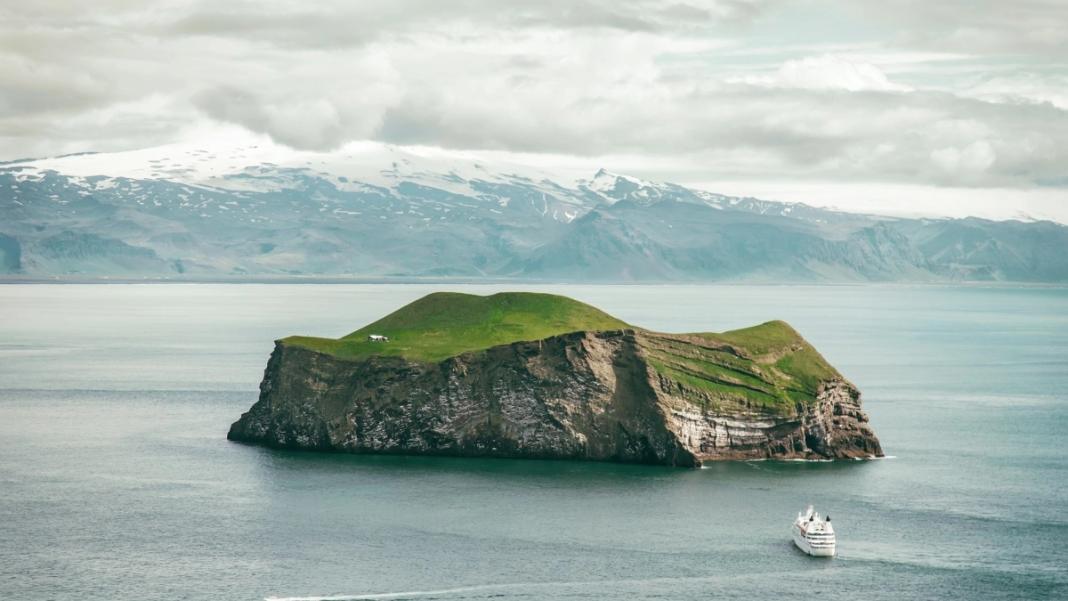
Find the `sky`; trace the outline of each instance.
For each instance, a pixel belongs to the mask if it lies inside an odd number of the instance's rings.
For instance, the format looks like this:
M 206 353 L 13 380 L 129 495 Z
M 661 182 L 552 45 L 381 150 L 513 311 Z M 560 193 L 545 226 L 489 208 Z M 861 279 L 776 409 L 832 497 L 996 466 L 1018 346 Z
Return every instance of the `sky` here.
M 238 129 L 297 149 L 326 151 L 360 140 L 510 154 L 548 165 L 602 165 L 610 170 L 729 193 L 888 213 L 1068 219 L 1068 0 L 494 0 L 288 1 L 119 0 L 3 2 L 0 11 L 0 160 L 81 152 L 126 150 L 192 140 L 210 145 L 213 133 Z

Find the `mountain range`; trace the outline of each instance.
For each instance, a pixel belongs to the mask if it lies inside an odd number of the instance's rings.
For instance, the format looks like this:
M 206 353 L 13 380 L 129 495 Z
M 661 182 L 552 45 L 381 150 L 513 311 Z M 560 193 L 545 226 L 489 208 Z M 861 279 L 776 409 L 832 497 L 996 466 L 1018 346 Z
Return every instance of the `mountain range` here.
M 9 278 L 46 277 L 219 278 L 317 276 L 429 278 L 461 277 L 603 282 L 718 281 L 856 282 L 861 281 L 981 281 L 1068 282 L 1068 227 L 1050 221 L 993 221 L 982 219 L 910 219 L 848 213 L 804 205 L 730 196 L 608 172 L 564 173 L 433 150 L 357 142 L 332 153 L 301 152 L 270 144 L 238 144 L 210 149 L 187 143 L 118 153 L 92 153 L 0 163 L 0 273 Z

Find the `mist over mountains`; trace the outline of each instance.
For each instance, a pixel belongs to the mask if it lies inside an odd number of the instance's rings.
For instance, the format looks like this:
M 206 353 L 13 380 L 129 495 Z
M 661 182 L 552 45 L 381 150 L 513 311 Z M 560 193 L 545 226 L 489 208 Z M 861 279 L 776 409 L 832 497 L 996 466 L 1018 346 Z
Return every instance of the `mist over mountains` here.
M 586 174 L 547 173 L 531 167 L 425 154 L 381 145 L 352 146 L 334 153 L 307 153 L 250 145 L 211 151 L 186 144 L 130 152 L 80 155 L 0 164 L 0 273 L 10 277 L 83 276 L 167 278 L 301 276 L 514 278 L 613 282 L 724 281 L 854 282 L 861 281 L 1068 281 L 1068 227 L 1050 222 L 994 221 L 979 219 L 906 219 L 844 213 L 804 205 L 726 196 L 602 171 Z

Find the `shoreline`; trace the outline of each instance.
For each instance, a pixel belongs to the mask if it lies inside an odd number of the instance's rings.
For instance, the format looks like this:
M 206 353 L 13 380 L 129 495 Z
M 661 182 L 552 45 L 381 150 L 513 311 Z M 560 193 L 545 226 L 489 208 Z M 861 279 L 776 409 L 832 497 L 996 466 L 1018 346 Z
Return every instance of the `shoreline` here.
M 865 282 L 742 281 L 737 280 L 711 281 L 596 281 L 521 279 L 511 278 L 433 278 L 374 276 L 287 276 L 212 277 L 171 278 L 164 277 L 42 276 L 11 277 L 0 277 L 0 285 L 88 285 L 111 284 L 123 285 L 144 284 L 205 284 L 316 285 L 514 285 L 522 286 L 571 285 L 615 287 L 622 286 L 646 287 L 652 286 L 703 287 L 874 287 L 899 288 L 909 287 L 926 288 L 997 288 L 1068 289 L 1068 282 L 984 281 L 921 281 Z

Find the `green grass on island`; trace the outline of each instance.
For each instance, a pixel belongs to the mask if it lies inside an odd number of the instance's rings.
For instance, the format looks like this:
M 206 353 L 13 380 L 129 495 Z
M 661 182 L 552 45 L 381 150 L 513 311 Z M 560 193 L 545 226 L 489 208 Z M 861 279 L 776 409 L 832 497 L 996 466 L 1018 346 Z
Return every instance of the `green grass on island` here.
M 621 329 L 632 327 L 590 305 L 562 296 L 536 293 L 500 293 L 487 296 L 441 292 L 428 295 L 340 339 L 332 339 L 294 336 L 283 340 L 287 343 L 327 353 L 342 358 L 360 358 L 374 355 L 387 356 L 401 356 L 418 361 L 435 362 L 467 352 L 520 341 L 533 341 L 571 332 Z M 370 342 L 369 335 L 382 335 L 389 337 L 389 342 Z
M 645 351 L 649 362 L 656 371 L 686 387 L 681 393 L 697 404 L 718 410 L 747 409 L 763 411 L 783 411 L 811 401 L 817 394 L 820 383 L 842 377 L 823 357 L 788 324 L 782 321 L 771 321 L 756 326 L 722 333 L 670 334 L 647 333 Z
M 295 336 L 284 339 L 282 343 L 322 352 L 343 359 L 358 359 L 374 356 L 401 356 L 415 361 L 436 362 L 464 353 L 521 341 L 533 341 L 571 332 L 631 329 L 639 332 L 644 355 L 654 370 L 676 383 L 677 393 L 706 408 L 719 410 L 792 411 L 797 404 L 812 401 L 821 382 L 841 377 L 833 367 L 786 322 L 772 321 L 748 328 L 720 333 L 667 334 L 648 331 L 628 324 L 591 306 L 563 296 L 535 293 L 501 293 L 485 296 L 445 292 L 430 294 L 340 339 Z M 372 335 L 388 336 L 389 342 L 373 342 L 367 338 Z

